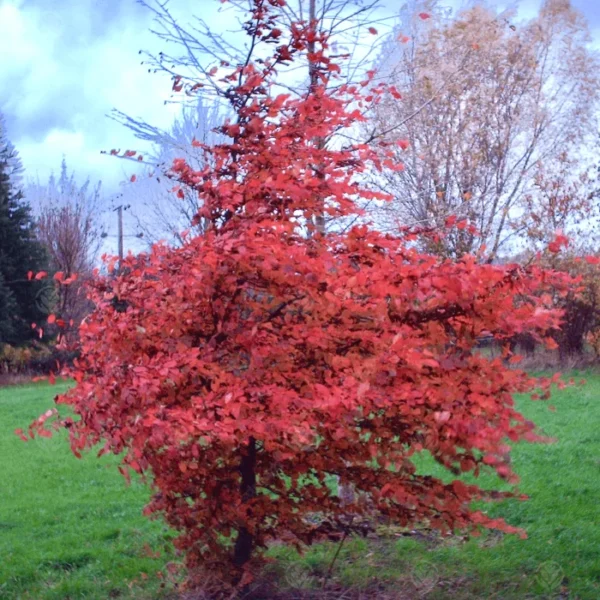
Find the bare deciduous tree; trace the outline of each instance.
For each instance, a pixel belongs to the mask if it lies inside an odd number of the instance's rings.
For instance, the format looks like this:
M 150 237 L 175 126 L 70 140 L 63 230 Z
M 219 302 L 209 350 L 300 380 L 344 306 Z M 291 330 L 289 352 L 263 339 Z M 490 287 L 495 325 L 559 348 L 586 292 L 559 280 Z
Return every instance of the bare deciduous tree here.
M 177 18 L 166 2 L 155 0 L 137 0 L 153 14 L 155 26 L 151 31 L 165 44 L 165 50 L 158 53 L 144 52 L 146 64 L 153 70 L 169 74 L 176 82 L 174 89 L 185 92 L 192 99 L 199 95 L 229 102 L 227 82 L 222 81 L 219 68 L 225 63 L 243 65 L 262 56 L 269 56 L 271 45 L 282 43 L 277 37 L 262 40 L 260 34 L 250 36 L 250 42 L 237 43 L 247 26 L 245 22 L 253 3 L 247 0 L 230 0 L 218 10 L 232 27 L 218 29 L 199 15 L 192 16 L 190 23 L 185 24 Z M 329 37 L 332 55 L 345 55 L 343 70 L 338 79 L 340 83 L 356 80 L 367 67 L 379 47 L 380 39 L 376 27 L 387 28 L 396 15 L 386 13 L 383 0 L 289 0 L 281 10 L 291 23 L 312 23 L 316 31 L 322 31 Z M 303 94 L 309 90 L 310 76 L 310 62 L 299 60 L 286 69 L 278 64 L 278 71 L 285 70 L 287 82 L 277 82 L 294 94 Z M 182 101 L 180 96 L 174 101 Z
M 185 158 L 193 168 L 200 168 L 205 158 L 202 150 L 192 146 L 192 139 L 213 144 L 219 139 L 216 129 L 235 106 L 230 106 L 229 83 L 222 80 L 220 67 L 230 64 L 247 65 L 269 55 L 272 43 L 281 43 L 277 38 L 262 39 L 256 31 L 244 45 L 237 44 L 241 34 L 247 26 L 244 22 L 251 4 L 246 0 L 232 0 L 218 9 L 228 18 L 228 27 L 218 30 L 202 16 L 192 16 L 189 23 L 182 22 L 167 3 L 156 0 L 139 0 L 154 16 L 154 26 L 152 31 L 165 46 L 164 50 L 156 54 L 144 51 L 145 63 L 151 70 L 168 74 L 173 79 L 174 101 L 183 103 L 183 112 L 169 133 L 119 111 L 113 111 L 112 116 L 131 130 L 140 139 L 154 143 L 153 152 L 145 154 L 143 162 L 149 164 L 148 177 L 137 178 L 131 185 L 125 182 L 123 196 L 137 215 L 139 226 L 150 243 L 163 239 L 176 244 L 181 243 L 181 231 L 190 228 L 190 221 L 197 211 L 199 200 L 193 189 L 178 188 L 180 198 L 169 192 L 174 186 L 170 178 L 169 170 L 174 158 Z M 377 28 L 389 28 L 392 17 L 384 11 L 382 0 L 291 0 L 281 9 L 291 23 L 313 24 L 315 31 L 325 31 L 332 41 L 330 49 L 332 56 L 345 55 L 344 69 L 335 82 L 340 85 L 360 78 L 376 53 L 382 38 Z M 265 90 L 265 93 L 309 94 L 316 77 L 309 61 L 298 60 L 291 68 L 279 63 L 276 69 L 287 71 L 278 84 L 281 90 Z M 323 229 L 325 225 L 323 216 L 316 215 L 317 228 Z M 326 144 L 327 140 L 317 142 Z
M 133 181 L 124 182 L 119 198 L 131 206 L 131 211 L 144 238 L 150 245 L 162 239 L 177 246 L 182 243 L 182 232 L 187 229 L 191 229 L 196 233 L 201 233 L 203 228 L 202 222 L 192 227 L 192 220 L 200 208 L 200 200 L 196 191 L 185 186 L 179 186 L 181 192 L 178 196 L 173 190 L 175 184 L 170 175 L 171 166 L 176 158 L 184 158 L 191 167 L 198 170 L 205 164 L 205 154 L 200 147 L 194 145 L 194 141 L 209 144 L 217 143 L 221 137 L 216 131 L 217 126 L 221 124 L 224 117 L 215 103 L 207 108 L 200 97 L 194 106 L 183 106 L 181 115 L 175 120 L 170 130 L 166 131 L 118 111 L 114 111 L 113 117 L 134 132 L 138 139 L 152 143 L 152 149 L 144 155 L 145 172 Z
M 535 171 L 532 189 L 524 198 L 524 212 L 527 216 L 528 224 L 524 244 L 525 248 L 531 252 L 543 250 L 550 244 L 558 232 L 569 238 L 569 247 L 571 252 L 581 256 L 587 253 L 596 254 L 600 232 L 600 167 L 571 159 L 565 151 L 552 165 L 551 170 L 540 164 Z
M 33 207 L 37 223 L 36 231 L 39 240 L 47 250 L 53 270 L 63 272 L 65 280 L 76 274 L 77 281 L 69 285 L 59 287 L 59 294 L 55 308 L 66 321 L 73 320 L 77 325 L 89 310 L 89 303 L 81 290 L 81 283 L 91 275 L 100 250 L 103 235 L 101 185 L 99 181 L 93 188 L 89 180 L 81 185 L 77 183 L 73 174 L 68 173 L 66 162 L 63 158 L 59 178 L 51 175 L 47 184 L 36 182 L 29 182 L 25 189 L 25 195 Z
M 375 183 L 394 195 L 394 202 L 375 210 L 375 218 L 385 229 L 413 223 L 440 228 L 450 214 L 467 219 L 477 227 L 479 236 L 466 229 L 458 230 L 428 249 L 450 256 L 479 251 L 492 261 L 531 225 L 525 200 L 535 187 L 535 175 L 541 166 L 551 171 L 567 149 L 572 156 L 580 157 L 591 134 L 596 132 L 596 110 L 600 94 L 599 61 L 587 46 L 588 31 L 585 19 L 565 0 L 546 0 L 535 19 L 514 25 L 512 13 L 498 13 L 480 3 L 449 20 L 441 16 L 423 20 L 410 37 L 399 29 L 388 39 L 379 60 L 379 76 L 389 78 L 402 93 L 402 100 L 389 96 L 376 108 L 372 136 L 398 142 L 397 159 L 405 164 L 404 171 L 387 173 L 386 178 Z M 410 23 L 420 23 L 417 14 Z

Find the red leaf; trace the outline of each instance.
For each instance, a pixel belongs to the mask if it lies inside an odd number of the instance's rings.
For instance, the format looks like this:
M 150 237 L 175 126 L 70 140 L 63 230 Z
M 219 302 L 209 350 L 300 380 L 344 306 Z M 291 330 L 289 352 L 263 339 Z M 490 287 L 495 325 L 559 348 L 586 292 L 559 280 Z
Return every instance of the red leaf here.
M 467 499 L 470 495 L 468 488 L 462 481 L 458 480 L 454 480 L 452 483 L 452 487 L 455 494 L 461 499 Z
M 548 248 L 550 252 L 555 253 L 560 252 L 561 248 L 569 245 L 569 238 L 559 233 L 555 237 L 553 241 L 548 244 Z
M 435 416 L 435 420 L 439 423 L 444 423 L 448 421 L 451 417 L 451 413 L 450 412 L 446 410 L 447 411 L 436 412 L 434 416 Z
M 361 382 L 357 389 L 357 396 L 359 400 L 362 400 L 370 388 L 370 383 L 368 382 Z
M 77 274 L 73 274 L 62 282 L 64 286 L 65 285 L 68 285 L 72 283 L 76 280 L 77 280 Z
M 14 432 L 22 441 L 27 442 L 29 439 L 25 434 L 23 430 L 24 429 L 16 429 Z
M 402 99 L 402 95 L 400 93 L 395 87 L 396 86 L 390 86 L 389 90 L 391 94 L 394 98 L 398 100 Z M 407 143 L 407 148 L 408 146 L 408 141 Z
M 125 467 L 119 465 L 118 469 L 125 479 L 128 485 L 132 484 L 131 483 L 131 475 L 129 469 Z M 81 454 L 79 454 L 78 458 L 81 458 Z

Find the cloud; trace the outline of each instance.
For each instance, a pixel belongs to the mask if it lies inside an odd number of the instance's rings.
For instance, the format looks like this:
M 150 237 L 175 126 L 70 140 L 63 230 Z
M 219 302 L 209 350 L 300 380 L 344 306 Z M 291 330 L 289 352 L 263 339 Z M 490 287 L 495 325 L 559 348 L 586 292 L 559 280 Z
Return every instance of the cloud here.
M 123 165 L 117 160 L 100 154 L 101 150 L 134 145 L 136 141 L 126 129 L 106 117 L 114 106 L 165 127 L 172 119 L 174 109 L 164 108 L 164 101 L 169 95 L 170 87 L 167 77 L 150 74 L 140 64 L 139 49 L 156 46 L 155 38 L 147 31 L 150 25 L 150 13 L 134 2 L 111 2 L 99 0 L 64 0 L 60 3 L 50 0 L 9 0 L 0 5 L 0 110 L 5 115 L 10 137 L 20 152 L 28 174 L 45 179 L 52 169 L 58 169 L 62 155 L 83 176 L 88 173 L 95 179 L 102 179 L 112 186 L 123 176 Z
M 22 156 L 28 175 L 47 178 L 51 170 L 58 170 L 63 154 L 82 180 L 89 174 L 93 179 L 102 179 L 108 189 L 116 189 L 118 182 L 131 174 L 129 170 L 135 166 L 101 154 L 101 150 L 140 148 L 140 144 L 127 129 L 105 117 L 115 107 L 130 115 L 142 118 L 158 126 L 168 127 L 177 109 L 174 105 L 164 106 L 164 100 L 170 97 L 170 82 L 164 75 L 150 74 L 140 64 L 139 49 L 161 50 L 160 41 L 148 31 L 153 22 L 151 12 L 132 0 L 0 0 L 0 111 L 5 115 L 10 137 Z M 220 13 L 218 0 L 171 0 L 169 7 L 185 22 L 190 22 L 193 14 L 199 14 L 219 30 L 231 23 L 232 13 Z M 600 27 L 598 0 L 573 0 L 595 26 Z M 524 0 L 524 9 L 533 10 L 540 0 Z M 388 0 L 388 11 L 397 5 Z

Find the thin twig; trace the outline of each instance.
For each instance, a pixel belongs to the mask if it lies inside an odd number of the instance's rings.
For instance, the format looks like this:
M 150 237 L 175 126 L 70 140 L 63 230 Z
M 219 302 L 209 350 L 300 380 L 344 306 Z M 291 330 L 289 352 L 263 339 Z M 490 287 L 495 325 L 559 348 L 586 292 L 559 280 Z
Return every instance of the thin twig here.
M 333 568 L 338 557 L 340 553 L 344 543 L 348 535 L 349 527 L 346 527 L 342 538 L 333 557 L 323 582 L 323 589 L 331 576 Z

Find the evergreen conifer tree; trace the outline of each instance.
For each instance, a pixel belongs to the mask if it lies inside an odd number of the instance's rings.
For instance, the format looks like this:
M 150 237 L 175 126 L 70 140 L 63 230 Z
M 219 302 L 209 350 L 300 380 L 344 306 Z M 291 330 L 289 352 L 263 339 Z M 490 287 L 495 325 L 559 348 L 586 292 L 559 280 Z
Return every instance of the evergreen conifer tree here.
M 0 116 L 0 343 L 21 344 L 27 342 L 34 333 L 31 327 L 32 322 L 43 320 L 48 308 L 43 301 L 44 289 L 48 284 L 44 281 L 29 281 L 26 274 L 30 271 L 37 272 L 45 269 L 47 262 L 46 252 L 40 243 L 36 240 L 34 230 L 35 226 L 29 205 L 25 202 L 19 189 L 22 164 L 14 147 L 7 138 L 4 120 Z

